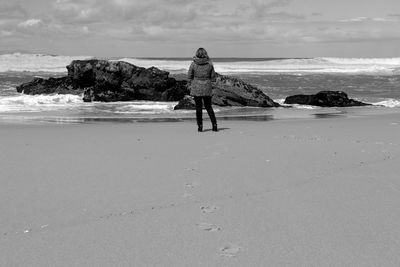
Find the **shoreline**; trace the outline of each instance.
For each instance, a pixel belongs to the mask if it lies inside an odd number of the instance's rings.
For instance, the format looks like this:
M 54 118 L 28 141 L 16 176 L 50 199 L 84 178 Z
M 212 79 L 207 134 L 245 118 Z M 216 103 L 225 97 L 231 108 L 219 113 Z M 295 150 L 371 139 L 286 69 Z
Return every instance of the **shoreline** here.
M 217 120 L 222 121 L 264 121 L 279 120 L 283 121 L 296 120 L 322 119 L 339 117 L 346 118 L 387 115 L 396 114 L 400 114 L 400 109 L 381 106 L 349 107 L 312 107 L 303 109 L 292 107 L 266 108 L 243 107 L 223 108 L 215 106 L 214 109 L 216 112 Z M 152 114 L 134 115 L 117 114 L 111 115 L 99 114 L 97 115 L 88 113 L 83 116 L 76 112 L 68 110 L 65 112 L 55 111 L 7 113 L 0 113 L 0 125 L 11 124 L 72 124 L 103 123 L 143 123 L 176 122 L 195 121 L 195 110 L 185 110 L 185 112 Z M 209 119 L 207 113 L 203 110 L 203 118 L 206 122 Z

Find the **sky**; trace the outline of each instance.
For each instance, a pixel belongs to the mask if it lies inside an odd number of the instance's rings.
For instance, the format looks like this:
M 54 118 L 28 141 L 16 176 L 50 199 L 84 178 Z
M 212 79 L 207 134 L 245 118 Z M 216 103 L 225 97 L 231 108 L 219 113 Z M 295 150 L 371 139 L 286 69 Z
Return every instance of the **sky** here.
M 400 57 L 400 0 L 394 0 L 8 0 L 0 0 L 0 53 L 15 51 L 63 55 L 110 57 L 187 57 L 192 56 L 198 47 L 205 47 L 212 57 Z

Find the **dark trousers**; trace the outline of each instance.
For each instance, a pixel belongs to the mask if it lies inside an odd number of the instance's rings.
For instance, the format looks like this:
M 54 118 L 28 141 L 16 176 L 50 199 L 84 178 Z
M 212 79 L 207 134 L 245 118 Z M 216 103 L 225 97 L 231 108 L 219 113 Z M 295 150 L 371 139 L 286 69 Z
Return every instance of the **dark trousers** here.
M 202 125 L 202 113 L 203 103 L 204 101 L 204 106 L 210 118 L 212 124 L 215 125 L 217 124 L 215 114 L 212 108 L 211 102 L 212 97 L 210 96 L 194 96 L 195 103 L 196 107 L 196 115 L 197 123 L 198 125 Z

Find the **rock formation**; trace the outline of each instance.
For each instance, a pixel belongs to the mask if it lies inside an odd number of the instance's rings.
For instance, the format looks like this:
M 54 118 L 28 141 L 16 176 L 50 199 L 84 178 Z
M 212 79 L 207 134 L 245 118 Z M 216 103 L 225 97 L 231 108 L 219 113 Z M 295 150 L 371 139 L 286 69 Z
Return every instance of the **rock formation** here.
M 213 85 L 213 91 L 212 104 L 220 106 L 243 106 L 266 107 L 277 107 L 280 105 L 276 103 L 259 89 L 239 79 L 233 77 L 225 76 L 218 74 L 217 75 L 216 81 Z M 195 107 L 194 102 L 192 97 L 187 96 L 179 102 L 175 109 L 194 109 Z
M 154 67 L 146 69 L 121 61 L 115 62 L 103 60 L 85 60 L 81 61 L 74 61 L 67 67 L 68 71 L 68 76 L 71 80 L 74 88 L 84 88 L 84 101 L 102 101 L 106 102 L 119 101 L 143 100 L 160 101 L 176 101 L 183 98 L 186 93 L 186 86 L 172 78 L 168 77 L 169 73 L 158 69 Z
M 174 108 L 174 110 L 186 109 L 185 110 L 195 109 L 195 104 L 193 96 L 185 95 L 183 99 L 182 98 Z
M 222 75 L 217 75 L 216 81 L 214 85 L 213 96 L 213 103 L 220 106 L 244 106 L 267 107 L 276 107 L 280 106 L 256 87 L 236 78 Z
M 67 66 L 68 74 L 66 77 L 45 79 L 40 78 L 36 78 L 30 82 L 21 85 L 17 87 L 17 91 L 27 94 L 49 94 L 53 93 L 66 94 L 83 94 L 83 100 L 87 102 L 96 101 L 101 101 L 105 102 L 118 101 L 146 100 L 153 101 L 178 101 L 184 99 L 184 96 L 189 94 L 187 81 L 183 80 L 179 81 L 173 78 L 169 77 L 169 73 L 154 67 L 146 69 L 126 62 L 91 59 L 92 60 L 77 60 L 73 61 Z M 259 89 L 236 78 L 227 76 L 217 75 L 214 92 L 213 103 L 220 106 L 242 106 L 275 107 L 280 105 L 274 102 Z M 186 104 L 183 108 L 194 108 Z M 192 101 L 189 96 L 186 100 Z
M 44 78 L 35 78 L 31 81 L 23 84 L 17 87 L 18 92 L 32 95 L 39 94 L 51 94 L 55 93 L 64 94 L 74 94 L 78 95 L 83 93 L 83 89 L 79 88 L 73 88 L 71 79 L 67 76 L 68 77 L 43 79 Z
M 296 95 L 290 96 L 285 99 L 285 104 L 294 104 L 311 105 L 325 107 L 340 107 L 361 106 L 369 105 L 371 104 L 364 103 L 353 99 L 349 99 L 346 93 L 339 91 L 322 91 L 314 95 Z
M 177 101 L 183 98 L 188 92 L 185 81 L 177 81 L 173 78 L 168 77 L 169 73 L 158 69 L 154 67 L 146 69 L 121 61 L 116 62 L 104 60 L 94 60 L 79 60 L 73 61 L 67 66 L 68 74 L 66 77 L 44 79 L 40 78 L 36 78 L 30 82 L 21 85 L 17 87 L 17 91 L 27 94 L 49 94 L 53 93 L 66 94 L 84 94 L 84 101 L 88 102 L 93 101 L 102 101 L 106 102 L 117 101 L 145 100 L 162 101 Z

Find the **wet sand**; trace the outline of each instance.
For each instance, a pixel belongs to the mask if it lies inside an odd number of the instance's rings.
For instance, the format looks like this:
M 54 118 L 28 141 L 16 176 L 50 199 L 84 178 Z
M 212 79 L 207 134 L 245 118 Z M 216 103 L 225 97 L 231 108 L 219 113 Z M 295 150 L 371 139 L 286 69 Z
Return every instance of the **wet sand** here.
M 222 131 L 198 133 L 193 122 L 113 123 L 107 122 L 82 124 L 0 125 L 0 266 L 396 266 L 400 265 L 400 160 L 400 114 L 385 114 L 361 117 L 324 116 L 319 119 L 248 121 L 226 120 L 219 123 Z

